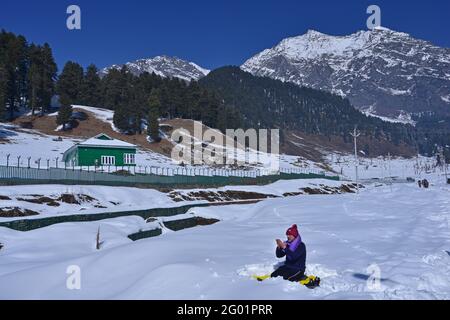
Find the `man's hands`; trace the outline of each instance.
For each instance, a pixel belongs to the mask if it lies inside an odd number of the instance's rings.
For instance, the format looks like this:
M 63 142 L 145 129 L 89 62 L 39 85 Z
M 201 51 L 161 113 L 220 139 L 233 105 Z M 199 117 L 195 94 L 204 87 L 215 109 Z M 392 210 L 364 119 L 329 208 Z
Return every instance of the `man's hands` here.
M 281 240 L 280 239 L 276 239 L 277 246 L 281 249 L 285 249 L 286 248 L 286 244 Z

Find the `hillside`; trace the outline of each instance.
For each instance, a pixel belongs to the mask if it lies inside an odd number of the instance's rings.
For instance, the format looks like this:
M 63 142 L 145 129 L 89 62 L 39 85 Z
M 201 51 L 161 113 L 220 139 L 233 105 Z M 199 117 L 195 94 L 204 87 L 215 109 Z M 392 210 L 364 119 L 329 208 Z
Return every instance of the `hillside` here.
M 172 140 L 172 133 L 176 130 L 181 128 L 187 130 L 192 134 L 186 138 L 192 139 L 194 144 L 198 145 L 211 144 L 207 141 L 201 141 L 193 137 L 195 120 L 177 118 L 160 120 L 161 143 L 150 143 L 145 129 L 140 133 L 126 134 L 114 127 L 112 110 L 86 106 L 74 105 L 73 110 L 77 118 L 82 118 L 83 120 L 72 121 L 74 127 L 66 131 L 59 130 L 55 120 L 56 112 L 42 116 L 25 114 L 17 118 L 10 124 L 0 123 L 0 163 L 4 165 L 7 154 L 11 154 L 11 163 L 17 161 L 17 156 L 21 156 L 20 162 L 22 166 L 26 166 L 28 157 L 32 158 L 32 166 L 36 167 L 35 160 L 42 158 L 41 166 L 46 166 L 46 159 L 51 159 L 51 166 L 55 165 L 54 161 L 57 157 L 61 161 L 63 152 L 75 143 L 79 142 L 99 134 L 104 133 L 114 138 L 138 145 L 138 153 L 136 157 L 136 163 L 140 166 L 150 166 L 172 168 L 178 168 L 177 164 L 172 161 L 171 156 L 172 148 L 177 142 Z M 298 168 L 313 170 L 320 170 L 327 169 L 320 161 L 314 162 L 311 157 L 301 157 L 281 154 L 280 165 L 283 169 Z M 270 159 L 265 153 L 256 153 L 258 161 L 246 165 L 238 169 L 268 169 Z M 244 156 L 243 147 L 237 143 L 237 153 L 229 151 L 227 156 L 234 159 Z M 201 127 L 203 132 L 211 128 L 203 124 Z M 226 165 L 230 169 L 237 169 L 237 165 Z M 213 167 L 215 166 L 200 165 L 200 167 Z M 198 153 L 191 153 L 195 157 Z
M 282 141 L 284 149 L 293 154 L 298 154 L 301 150 L 295 151 L 295 145 L 301 149 L 293 135 L 308 135 L 307 144 L 316 144 L 318 148 L 322 147 L 330 150 L 349 151 L 353 148 L 350 133 L 356 125 L 362 133 L 359 145 L 368 155 L 373 156 L 390 153 L 409 156 L 415 153 L 416 142 L 414 128 L 409 125 L 385 122 L 380 119 L 367 116 L 354 108 L 347 99 L 325 92 L 313 89 L 301 87 L 264 77 L 257 77 L 236 67 L 224 67 L 213 71 L 199 81 L 199 84 L 210 90 L 218 92 L 224 99 L 225 103 L 234 107 L 243 115 L 246 127 L 256 128 L 279 128 L 283 130 Z

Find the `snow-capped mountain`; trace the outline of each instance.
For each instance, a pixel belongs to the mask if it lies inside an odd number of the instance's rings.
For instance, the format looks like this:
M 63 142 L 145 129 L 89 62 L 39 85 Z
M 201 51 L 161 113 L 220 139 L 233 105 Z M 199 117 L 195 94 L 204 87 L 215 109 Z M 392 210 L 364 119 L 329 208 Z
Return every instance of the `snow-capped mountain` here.
M 102 76 L 106 75 L 111 69 L 120 69 L 125 65 L 129 71 L 136 75 L 146 72 L 153 73 L 163 77 L 176 77 L 188 81 L 200 79 L 209 73 L 209 70 L 203 68 L 194 63 L 183 60 L 176 57 L 160 56 L 155 56 L 157 57 L 146 59 L 140 59 L 133 62 L 129 62 L 123 65 L 114 65 L 103 69 L 98 73 Z
M 370 114 L 408 120 L 410 114 L 428 111 L 432 111 L 441 114 L 450 114 L 450 48 L 440 48 L 426 41 L 416 39 L 405 33 L 397 32 L 381 27 L 371 31 L 362 31 L 346 36 L 333 36 L 310 30 L 304 35 L 285 39 L 273 48 L 265 50 L 246 61 L 240 68 L 255 75 L 269 77 L 332 92 L 348 98 L 354 106 Z

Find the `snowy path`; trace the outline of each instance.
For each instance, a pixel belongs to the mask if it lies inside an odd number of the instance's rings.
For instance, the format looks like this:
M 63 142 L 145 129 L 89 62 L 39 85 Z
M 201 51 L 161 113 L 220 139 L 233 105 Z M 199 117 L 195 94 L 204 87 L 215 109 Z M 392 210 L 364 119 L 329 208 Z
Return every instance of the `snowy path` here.
M 93 223 L 67 223 L 25 233 L 0 228 L 0 242 L 6 242 L 6 247 L 0 251 L 0 299 L 17 298 L 60 298 L 64 299 L 97 298 L 134 299 L 288 299 L 450 299 L 450 206 L 450 190 L 446 185 L 434 186 L 428 190 L 419 189 L 413 184 L 398 184 L 391 187 L 369 188 L 357 195 L 302 196 L 268 200 L 252 205 L 239 205 L 193 209 L 197 215 L 220 218 L 221 222 L 214 225 L 165 233 L 161 236 L 132 243 L 126 237 L 127 233 L 142 224 L 139 218 L 131 217 L 107 220 Z M 308 249 L 308 272 L 322 277 L 322 287 L 313 290 L 278 279 L 270 279 L 262 283 L 249 279 L 249 274 L 270 272 L 279 261 L 274 256 L 274 239 L 284 237 L 284 230 L 296 222 Z M 78 265 L 81 269 L 81 290 L 67 290 L 66 285 L 68 265 Z M 374 264 L 380 268 L 381 290 L 371 290 L 366 284 Z M 105 242 L 104 248 L 97 252 L 94 247 L 95 232 L 100 224 Z

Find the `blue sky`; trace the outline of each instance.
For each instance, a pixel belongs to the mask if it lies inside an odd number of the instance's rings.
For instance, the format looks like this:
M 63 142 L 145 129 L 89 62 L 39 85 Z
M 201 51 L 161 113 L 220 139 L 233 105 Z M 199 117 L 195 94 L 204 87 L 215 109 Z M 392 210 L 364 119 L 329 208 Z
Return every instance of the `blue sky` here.
M 99 67 L 162 54 L 180 57 L 211 69 L 226 65 L 240 65 L 248 58 L 265 48 L 272 47 L 285 37 L 299 35 L 311 29 L 334 35 L 344 35 L 366 28 L 366 8 L 371 4 L 380 5 L 382 12 L 382 25 L 391 29 L 409 33 L 415 37 L 428 40 L 440 46 L 450 47 L 450 0 L 440 0 L 414 2 L 403 0 L 376 1 L 352 0 L 339 1 L 323 0 L 260 0 L 256 1 L 242 0 L 167 0 L 163 1 L 141 0 L 71 0 L 41 0 L 37 1 L 11 0 L 1 0 L 0 11 L 0 28 L 25 35 L 29 41 L 37 43 L 48 42 L 52 47 L 60 69 L 67 60 L 74 60 L 85 66 L 93 62 Z M 66 8 L 71 4 L 79 5 L 82 12 L 82 31 L 69 31 L 66 27 Z

